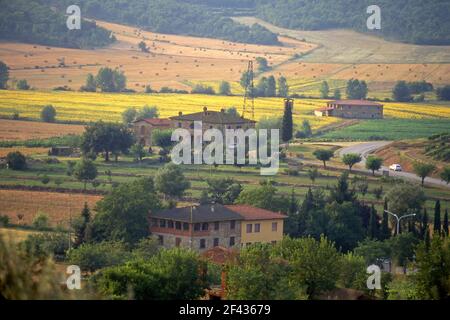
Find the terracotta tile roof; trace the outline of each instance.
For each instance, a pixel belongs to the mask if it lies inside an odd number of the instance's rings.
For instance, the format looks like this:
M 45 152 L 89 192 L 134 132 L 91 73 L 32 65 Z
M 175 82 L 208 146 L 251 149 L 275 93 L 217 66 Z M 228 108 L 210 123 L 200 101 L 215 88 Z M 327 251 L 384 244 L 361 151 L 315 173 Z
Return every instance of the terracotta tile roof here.
M 317 109 L 314 111 L 322 111 L 320 112 L 325 111 L 330 111 L 335 109 L 333 108 L 325 107 L 323 108 Z
M 169 219 L 174 221 L 200 223 L 207 222 L 230 221 L 235 220 L 237 221 L 242 219 L 241 215 L 219 204 L 213 205 L 205 205 L 193 207 L 185 207 L 179 208 L 168 209 L 155 213 L 150 213 L 150 218 Z M 192 208 L 192 216 L 191 213 L 191 208 Z
M 223 112 L 205 110 L 202 112 L 194 113 L 185 115 L 181 115 L 169 118 L 178 121 L 201 121 L 205 123 L 224 124 L 238 124 L 255 123 L 255 121 L 243 118 L 239 116 L 233 115 Z
M 225 207 L 232 211 L 237 213 L 245 219 L 243 220 L 261 220 L 282 219 L 287 218 L 287 216 L 282 214 L 267 210 L 247 205 L 226 205 Z
M 173 125 L 172 124 L 172 121 L 169 119 L 150 118 L 145 119 L 142 119 L 134 121 L 137 122 L 143 121 L 150 124 L 154 126 L 164 126 L 164 127 Z
M 329 102 L 328 101 L 328 105 L 331 104 L 343 105 L 360 106 L 384 106 L 381 104 L 376 102 L 364 100 L 337 100 Z
M 206 251 L 201 254 L 204 258 L 216 264 L 220 264 L 221 265 L 235 260 L 237 256 L 237 252 L 231 249 L 226 248 L 219 246 L 217 246 Z

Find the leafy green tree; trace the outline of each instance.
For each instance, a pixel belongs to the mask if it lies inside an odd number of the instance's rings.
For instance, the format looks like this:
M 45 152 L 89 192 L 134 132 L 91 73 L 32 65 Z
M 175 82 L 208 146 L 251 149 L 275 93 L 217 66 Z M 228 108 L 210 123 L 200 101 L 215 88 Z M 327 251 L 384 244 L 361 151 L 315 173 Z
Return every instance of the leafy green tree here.
M 247 89 L 245 88 L 249 87 L 251 79 L 253 76 L 250 71 L 246 71 L 242 73 L 240 80 L 240 84 L 243 89 Z
M 406 266 L 408 262 L 414 261 L 415 250 L 420 240 L 411 233 L 405 232 L 392 237 L 388 241 L 389 245 L 391 249 L 391 256 L 394 262 L 401 266 Z
M 155 186 L 157 191 L 169 197 L 182 197 L 184 193 L 190 186 L 190 182 L 186 178 L 183 173 L 180 167 L 172 163 L 166 165 L 158 170 L 155 176 Z
M 349 167 L 349 171 L 351 172 L 353 166 L 358 163 L 362 161 L 362 159 L 360 155 L 359 154 L 349 153 L 350 154 L 345 154 L 342 158 L 343 163 Z
M 239 195 L 235 202 L 237 204 L 245 204 L 269 210 L 286 212 L 286 199 L 281 197 L 277 196 L 275 187 L 269 184 L 264 184 L 257 188 L 251 189 L 244 189 Z
M 102 67 L 98 72 L 95 78 L 96 86 L 103 92 L 119 92 L 123 91 L 126 87 L 126 78 L 123 72 L 117 69 L 113 70 L 113 69 L 106 67 Z
M 282 122 L 281 133 L 281 137 L 284 142 L 289 142 L 293 137 L 293 126 L 292 109 L 291 104 L 286 104 L 284 111 Z
M 323 81 L 320 88 L 320 92 L 321 98 L 325 99 L 328 98 L 329 94 L 329 86 L 327 81 Z
M 103 268 L 121 264 L 125 262 L 130 256 L 130 254 L 123 242 L 105 241 L 98 243 L 85 243 L 76 248 L 69 251 L 68 254 L 68 261 L 72 264 L 78 265 L 80 269 L 92 272 Z
M 346 93 L 348 99 L 355 99 L 359 100 L 362 99 L 366 99 L 368 91 L 367 85 L 365 81 L 360 81 L 357 79 L 351 79 L 347 82 L 347 86 Z
M 445 101 L 449 101 L 450 99 L 450 85 L 447 85 L 436 89 L 436 94 L 438 98 L 438 100 Z
M 240 116 L 236 108 L 237 107 L 230 107 L 225 110 L 225 111 L 227 114 L 239 117 Z
M 9 71 L 8 67 L 4 62 L 0 61 L 0 89 L 6 89 L 8 78 L 9 80 Z
M 429 299 L 438 300 L 448 299 L 450 295 L 450 268 L 447 267 L 450 265 L 450 242 L 449 238 L 433 237 L 429 248 L 423 243 L 420 244 L 416 252 L 416 261 L 415 265 L 417 269 L 414 279 L 418 287 L 418 292 L 421 299 Z
M 99 292 L 108 297 L 123 299 L 127 299 L 131 290 L 133 298 L 137 300 L 194 300 L 203 295 L 208 283 L 202 272 L 205 268 L 205 263 L 199 258 L 197 253 L 178 248 L 167 250 L 162 250 L 147 260 L 136 259 L 128 261 L 124 265 L 108 268 L 103 270 L 95 277 L 94 282 Z
M 337 89 L 334 90 L 333 97 L 336 100 L 340 100 L 341 98 L 341 93 L 340 89 L 335 88 Z
M 84 190 L 86 190 L 87 182 L 92 181 L 97 177 L 98 173 L 97 169 L 94 163 L 90 160 L 88 160 L 84 159 L 79 162 L 76 165 L 74 169 L 73 176 L 78 180 L 83 182 L 84 184 Z
M 106 240 L 121 241 L 130 244 L 136 243 L 141 239 L 147 237 L 149 232 L 148 227 L 148 215 L 152 212 L 156 212 L 161 209 L 161 203 L 156 193 L 152 178 L 143 178 L 127 183 L 123 183 L 112 189 L 111 193 L 107 194 L 103 199 L 98 202 L 95 209 L 97 213 L 90 224 L 92 236 L 92 240 L 98 242 Z
M 144 156 L 147 154 L 145 150 L 143 145 L 139 143 L 135 143 L 130 149 L 131 154 L 134 156 L 134 160 L 137 161 L 142 161 Z
M 436 200 L 434 210 L 434 224 L 433 231 L 438 237 L 441 233 L 441 210 L 440 199 Z
M 45 230 L 49 228 L 49 219 L 47 214 L 40 212 L 33 218 L 32 224 L 33 228 L 40 230 Z
M 398 215 L 401 216 L 411 212 L 419 212 L 421 209 L 425 201 L 425 195 L 422 189 L 414 184 L 395 184 L 386 194 L 386 198 L 389 204 L 389 210 Z
M 132 108 L 128 108 L 122 112 L 122 120 L 123 124 L 128 126 L 129 125 L 135 120 L 136 120 L 138 112 L 137 111 L 134 107 L 130 107 Z
M 305 288 L 308 297 L 313 298 L 317 297 L 324 292 L 335 288 L 339 275 L 339 267 L 336 262 L 339 261 L 339 254 L 332 242 L 323 237 L 318 241 L 310 237 L 297 239 L 285 238 L 276 246 L 277 256 L 292 263 L 292 280 Z
M 138 47 L 142 52 L 146 53 L 150 52 L 150 51 L 145 42 L 144 41 L 140 41 L 142 42 L 139 42 Z
M 393 90 L 392 94 L 395 101 L 404 102 L 408 102 L 412 100 L 412 98 L 410 90 L 406 82 L 404 81 L 398 81 Z
M 342 287 L 347 288 L 351 288 L 359 290 L 363 290 L 367 289 L 366 280 L 367 282 L 366 264 L 364 258 L 353 253 L 349 252 L 341 257 L 339 263 L 340 269 L 338 282 Z
M 264 244 L 259 244 L 246 247 L 242 249 L 237 262 L 228 266 L 227 279 L 227 298 L 230 299 L 244 300 L 249 299 L 256 300 L 279 299 L 307 299 L 303 286 L 293 281 L 293 269 L 291 265 L 282 261 L 277 257 L 273 256 L 274 249 L 270 245 Z
M 326 169 L 326 162 L 330 160 L 334 155 L 334 152 L 331 150 L 322 149 L 318 149 L 314 151 L 313 154 L 316 158 L 317 159 L 323 162 L 324 166 L 324 169 Z
M 119 124 L 107 123 L 100 121 L 87 127 L 82 137 L 81 149 L 85 155 L 91 153 L 97 154 L 101 152 L 104 152 L 105 161 L 109 161 L 109 157 L 110 153 L 117 154 L 120 152 L 127 153 L 129 148 L 134 144 L 134 135 L 129 129 L 124 126 Z
M 22 79 L 17 82 L 16 87 L 19 90 L 29 90 L 30 88 L 29 84 L 28 83 L 25 79 Z
M 142 109 L 139 110 L 136 116 L 136 119 L 147 119 L 158 118 L 159 116 L 158 106 L 149 106 L 145 105 Z
M 48 175 L 43 175 L 41 178 L 41 183 L 45 185 L 47 185 L 50 181 L 50 177 L 49 179 Z
M 258 65 L 258 67 L 257 67 L 259 72 L 264 72 L 270 69 L 267 59 L 266 59 L 263 57 L 256 57 L 256 61 Z
M 207 186 L 208 184 L 207 191 L 207 195 L 209 200 L 215 203 L 224 204 L 233 204 L 238 197 L 242 190 L 242 186 L 232 178 L 212 178 L 206 180 Z
M 49 123 L 55 122 L 56 114 L 56 110 L 52 105 L 48 105 L 42 108 L 40 116 L 42 121 L 47 122 L 51 122 Z
M 7 154 L 6 159 L 7 168 L 14 170 L 23 170 L 27 168 L 26 158 L 22 153 L 18 151 L 14 151 Z
M 305 119 L 305 120 L 302 121 L 302 130 L 305 137 L 308 138 L 312 136 L 312 131 L 311 126 L 309 121 Z
M 345 202 L 350 202 L 352 203 L 356 201 L 356 198 L 355 191 L 350 189 L 348 179 L 348 174 L 349 173 L 346 172 L 342 173 L 338 180 L 336 185 L 332 187 L 330 194 L 330 202 L 334 201 L 340 204 L 342 204 Z
M 97 86 L 96 80 L 94 76 L 90 73 L 89 73 L 86 78 L 86 82 L 85 85 L 80 88 L 81 91 L 90 92 L 96 92 Z
M 413 165 L 413 169 L 417 176 L 421 178 L 421 182 L 422 186 L 424 186 L 425 178 L 435 171 L 436 170 L 436 166 L 430 163 L 415 162 Z
M 381 167 L 383 163 L 383 159 L 379 157 L 373 156 L 369 156 L 366 160 L 366 169 L 371 170 L 374 177 L 375 175 L 375 171 L 378 171 Z
M 441 179 L 447 183 L 447 186 L 450 182 L 450 167 L 445 167 L 441 173 L 440 176 Z
M 287 81 L 285 77 L 281 76 L 278 80 L 278 96 L 281 97 L 287 98 L 289 95 L 289 87 L 287 83 Z
M 41 258 L 45 258 L 52 257 L 56 260 L 61 260 L 65 255 L 69 247 L 69 243 L 67 234 L 60 232 L 45 232 L 41 233 L 30 234 L 20 245 L 20 246 L 28 255 Z
M 358 243 L 358 245 L 353 251 L 355 255 L 363 257 L 367 265 L 375 264 L 379 264 L 381 260 L 388 259 L 391 255 L 391 249 L 387 241 L 380 241 L 376 239 L 372 239 L 366 238 L 366 239 Z
M 231 95 L 231 87 L 229 82 L 225 81 L 221 81 L 220 85 L 219 86 L 219 94 L 222 95 L 228 96 Z
M 309 169 L 307 172 L 308 176 L 313 184 L 314 184 L 316 179 L 320 176 L 320 174 L 317 168 L 312 168 L 314 169 Z

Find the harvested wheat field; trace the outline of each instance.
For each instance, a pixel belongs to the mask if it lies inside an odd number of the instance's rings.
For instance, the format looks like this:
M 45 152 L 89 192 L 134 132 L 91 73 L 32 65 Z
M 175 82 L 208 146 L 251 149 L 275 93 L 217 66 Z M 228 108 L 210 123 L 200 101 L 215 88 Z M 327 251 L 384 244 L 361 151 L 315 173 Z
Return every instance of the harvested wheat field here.
M 53 123 L 47 123 L 31 121 L 26 121 L 10 120 L 0 119 L 0 141 L 15 141 L 22 140 L 43 139 L 71 134 L 81 134 L 84 130 L 84 126 L 80 125 L 57 124 Z M 12 109 L 10 112 L 13 113 Z
M 48 154 L 49 148 L 44 148 L 14 147 L 6 147 L 4 148 L 0 148 L 0 158 L 6 157 L 8 153 L 18 151 L 22 153 L 22 154 L 26 156 L 35 155 L 43 155 Z
M 86 201 L 89 207 L 93 208 L 96 203 L 103 198 L 102 196 L 79 194 L 72 194 L 53 192 L 27 191 L 23 190 L 0 190 L 0 214 L 9 216 L 12 223 L 17 224 L 31 224 L 35 216 L 39 213 L 45 213 L 49 218 L 51 224 L 56 225 L 60 224 L 67 226 L 71 216 L 75 217 L 79 215 Z
M 268 46 L 237 43 L 213 39 L 160 34 L 143 31 L 130 27 L 98 21 L 99 25 L 113 31 L 118 41 L 109 47 L 95 50 L 79 50 L 9 42 L 0 42 L 0 60 L 5 62 L 10 68 L 11 77 L 17 79 L 26 79 L 32 87 L 43 89 L 51 89 L 57 87 L 66 86 L 77 91 L 84 83 L 88 73 L 95 74 L 99 68 L 106 66 L 124 71 L 127 77 L 127 87 L 142 92 L 147 84 L 156 90 L 164 86 L 180 89 L 190 89 L 185 81 L 219 80 L 238 81 L 241 74 L 247 68 L 247 61 L 261 56 L 266 58 L 271 66 L 275 66 L 292 58 L 295 54 L 304 53 L 313 49 L 317 46 L 293 39 L 281 37 L 282 46 Z M 143 52 L 137 48 L 140 41 L 145 41 L 149 49 L 149 53 Z

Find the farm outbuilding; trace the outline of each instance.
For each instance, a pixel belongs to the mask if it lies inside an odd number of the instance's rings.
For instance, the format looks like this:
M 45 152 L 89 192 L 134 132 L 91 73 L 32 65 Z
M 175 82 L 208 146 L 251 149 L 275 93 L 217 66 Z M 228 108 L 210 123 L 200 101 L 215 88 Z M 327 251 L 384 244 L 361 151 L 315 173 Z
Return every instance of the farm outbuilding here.
M 376 102 L 369 101 L 363 100 L 335 100 L 327 103 L 327 107 L 315 110 L 314 113 L 316 116 L 323 117 L 335 117 L 351 119 L 383 119 L 383 105 Z

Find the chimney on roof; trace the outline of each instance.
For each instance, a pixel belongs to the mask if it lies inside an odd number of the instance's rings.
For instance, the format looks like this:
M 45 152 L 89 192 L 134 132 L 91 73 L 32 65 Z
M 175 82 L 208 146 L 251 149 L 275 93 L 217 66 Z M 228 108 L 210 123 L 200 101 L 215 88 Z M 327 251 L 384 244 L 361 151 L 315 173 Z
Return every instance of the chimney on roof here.
M 221 113 L 225 113 L 225 109 L 222 108 L 221 111 Z
M 207 108 L 206 105 L 203 109 L 205 116 L 207 113 Z
M 212 205 L 211 208 L 211 212 L 214 213 L 215 211 L 214 205 Z
M 179 116 L 182 116 L 183 113 L 181 112 L 183 111 L 179 111 L 178 115 L 179 113 Z

